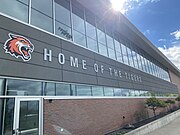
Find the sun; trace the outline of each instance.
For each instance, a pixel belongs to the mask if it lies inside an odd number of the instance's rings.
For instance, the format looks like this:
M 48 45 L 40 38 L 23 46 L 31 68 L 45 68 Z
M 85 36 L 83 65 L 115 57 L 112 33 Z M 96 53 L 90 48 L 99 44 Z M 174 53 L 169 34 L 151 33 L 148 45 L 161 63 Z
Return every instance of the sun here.
M 119 11 L 123 13 L 124 11 L 124 3 L 127 1 L 125 0 L 110 0 L 111 4 L 112 4 L 112 8 L 117 11 Z

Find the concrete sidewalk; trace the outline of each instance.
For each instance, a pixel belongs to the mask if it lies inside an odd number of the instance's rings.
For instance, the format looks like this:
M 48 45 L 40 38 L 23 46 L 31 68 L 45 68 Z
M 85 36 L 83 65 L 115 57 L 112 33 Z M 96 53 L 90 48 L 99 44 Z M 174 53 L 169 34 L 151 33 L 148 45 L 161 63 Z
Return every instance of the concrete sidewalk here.
M 177 118 L 173 121 L 167 125 L 152 132 L 147 135 L 180 135 L 180 117 L 179 117 Z

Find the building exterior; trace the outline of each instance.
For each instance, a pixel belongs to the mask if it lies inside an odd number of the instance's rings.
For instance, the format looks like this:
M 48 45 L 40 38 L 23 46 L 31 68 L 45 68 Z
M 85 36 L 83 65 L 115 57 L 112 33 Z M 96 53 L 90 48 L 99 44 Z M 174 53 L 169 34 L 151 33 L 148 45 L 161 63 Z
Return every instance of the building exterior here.
M 97 135 L 106 134 L 123 126 L 128 123 L 137 122 L 135 115 L 139 112 L 144 110 L 144 100 L 154 95 L 159 98 L 175 98 L 180 91 L 180 72 L 168 59 L 121 14 L 113 11 L 108 0 L 42 0 L 17 0 L 1 0 L 0 3 L 0 98 L 0 130 L 2 135 L 20 134 L 43 135 Z M 150 118 L 153 115 L 149 114 Z

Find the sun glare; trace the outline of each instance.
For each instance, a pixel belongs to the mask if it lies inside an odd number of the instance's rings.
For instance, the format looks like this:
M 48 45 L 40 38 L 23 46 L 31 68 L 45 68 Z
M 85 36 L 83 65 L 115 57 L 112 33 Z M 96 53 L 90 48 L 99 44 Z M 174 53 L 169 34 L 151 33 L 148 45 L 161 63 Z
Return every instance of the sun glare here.
M 112 4 L 112 8 L 117 11 L 124 12 L 124 7 L 123 9 L 124 5 L 124 4 L 126 0 L 110 0 L 111 4 Z

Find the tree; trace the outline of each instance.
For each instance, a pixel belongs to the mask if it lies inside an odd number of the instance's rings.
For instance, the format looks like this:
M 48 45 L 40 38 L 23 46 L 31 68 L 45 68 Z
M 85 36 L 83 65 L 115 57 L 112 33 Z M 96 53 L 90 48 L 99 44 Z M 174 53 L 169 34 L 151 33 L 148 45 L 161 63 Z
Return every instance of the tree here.
M 180 102 L 180 96 L 178 96 L 175 100 L 179 102 Z
M 180 103 L 180 96 L 178 96 L 175 100 L 179 102 Z M 180 104 L 178 105 L 180 106 Z
M 175 102 L 174 100 L 167 99 L 169 100 L 166 100 L 165 102 L 167 105 L 170 111 L 172 111 L 171 105 L 176 103 Z
M 148 108 L 153 110 L 154 117 L 155 115 L 156 117 L 156 112 L 157 108 L 164 107 L 166 107 L 166 103 L 163 101 L 154 97 L 150 97 L 152 98 L 148 98 L 145 103 L 146 103 L 146 104 Z

